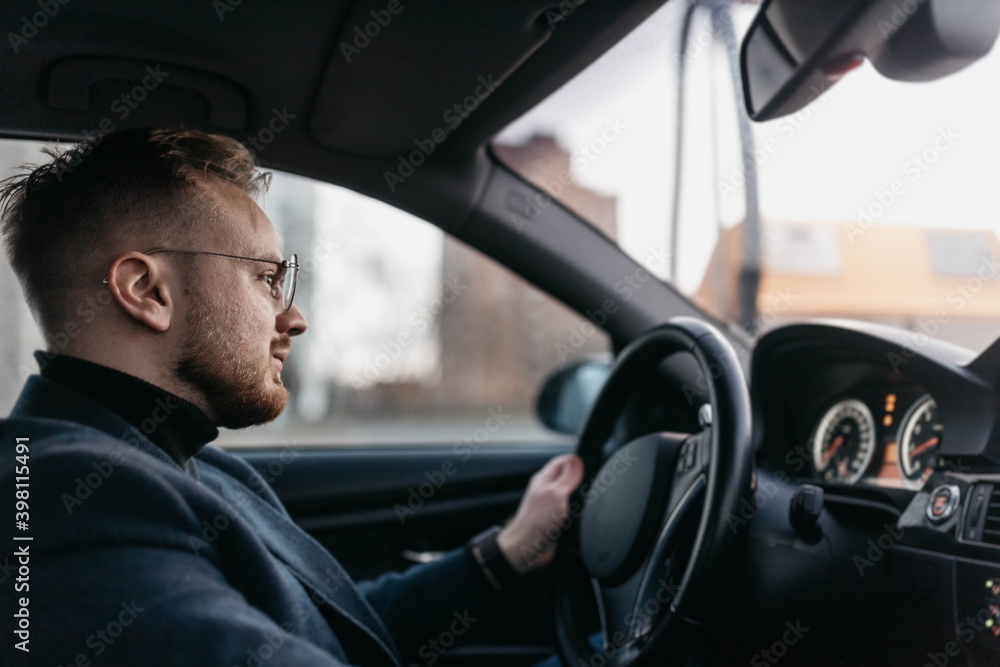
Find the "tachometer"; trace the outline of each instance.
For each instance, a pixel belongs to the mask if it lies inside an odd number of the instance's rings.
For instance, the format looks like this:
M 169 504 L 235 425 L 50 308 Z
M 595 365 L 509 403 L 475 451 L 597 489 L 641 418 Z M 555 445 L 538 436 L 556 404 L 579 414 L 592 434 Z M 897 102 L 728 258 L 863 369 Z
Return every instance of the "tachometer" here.
M 937 418 L 937 404 L 930 395 L 925 395 L 912 405 L 901 422 L 897 440 L 899 454 L 898 458 L 901 474 L 910 487 L 921 487 L 934 469 L 942 439 L 944 427 Z
M 873 416 L 869 408 L 859 400 L 849 399 L 837 403 L 829 408 L 820 421 L 814 433 L 813 444 L 813 465 L 816 473 L 826 481 L 853 484 L 862 476 L 870 463 L 875 449 L 875 428 Z

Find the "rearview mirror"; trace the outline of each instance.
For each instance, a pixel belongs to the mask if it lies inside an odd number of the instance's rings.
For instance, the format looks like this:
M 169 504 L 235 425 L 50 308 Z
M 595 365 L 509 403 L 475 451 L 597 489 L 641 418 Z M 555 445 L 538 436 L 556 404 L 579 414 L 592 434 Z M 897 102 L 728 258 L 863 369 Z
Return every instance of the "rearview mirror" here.
M 577 433 L 610 373 L 610 363 L 588 360 L 574 362 L 556 371 L 544 384 L 537 401 L 537 413 L 540 420 L 545 426 L 556 432 L 573 435 Z
M 878 72 L 891 79 L 903 81 L 929 81 L 954 73 L 990 52 L 1000 30 L 1000 2 L 976 0 L 765 0 L 744 39 L 741 51 L 741 67 L 745 102 L 749 117 L 758 121 L 770 120 L 798 111 L 868 58 Z

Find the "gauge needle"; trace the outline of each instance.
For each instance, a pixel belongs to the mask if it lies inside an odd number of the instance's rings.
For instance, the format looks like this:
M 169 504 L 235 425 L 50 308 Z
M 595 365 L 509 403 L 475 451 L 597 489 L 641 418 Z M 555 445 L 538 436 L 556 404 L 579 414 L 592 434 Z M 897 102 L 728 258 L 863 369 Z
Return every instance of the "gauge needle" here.
M 910 459 L 912 459 L 925 451 L 934 447 L 939 441 L 939 437 L 934 437 L 912 449 L 908 455 Z
M 831 443 L 831 444 L 824 454 L 823 468 L 826 468 L 829 464 L 830 460 L 835 452 L 844 442 L 844 435 L 838 435 Z

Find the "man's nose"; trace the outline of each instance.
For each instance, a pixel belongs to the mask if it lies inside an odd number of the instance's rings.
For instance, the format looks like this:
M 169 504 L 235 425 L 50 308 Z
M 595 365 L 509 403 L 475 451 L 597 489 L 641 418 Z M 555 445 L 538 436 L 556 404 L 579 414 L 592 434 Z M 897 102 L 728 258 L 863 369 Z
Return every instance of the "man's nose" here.
M 278 315 L 276 321 L 276 328 L 279 333 L 286 333 L 290 336 L 295 336 L 304 333 L 308 326 L 307 322 L 305 318 L 294 303 L 293 303 L 290 309 L 281 311 Z

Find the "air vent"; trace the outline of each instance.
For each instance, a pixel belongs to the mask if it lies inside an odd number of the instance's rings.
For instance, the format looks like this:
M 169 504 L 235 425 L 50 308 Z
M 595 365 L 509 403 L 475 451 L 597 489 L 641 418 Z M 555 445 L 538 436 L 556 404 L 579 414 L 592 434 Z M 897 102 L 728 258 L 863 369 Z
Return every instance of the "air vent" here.
M 982 530 L 982 542 L 1000 546 L 1000 485 L 994 487 L 988 498 L 985 521 Z

